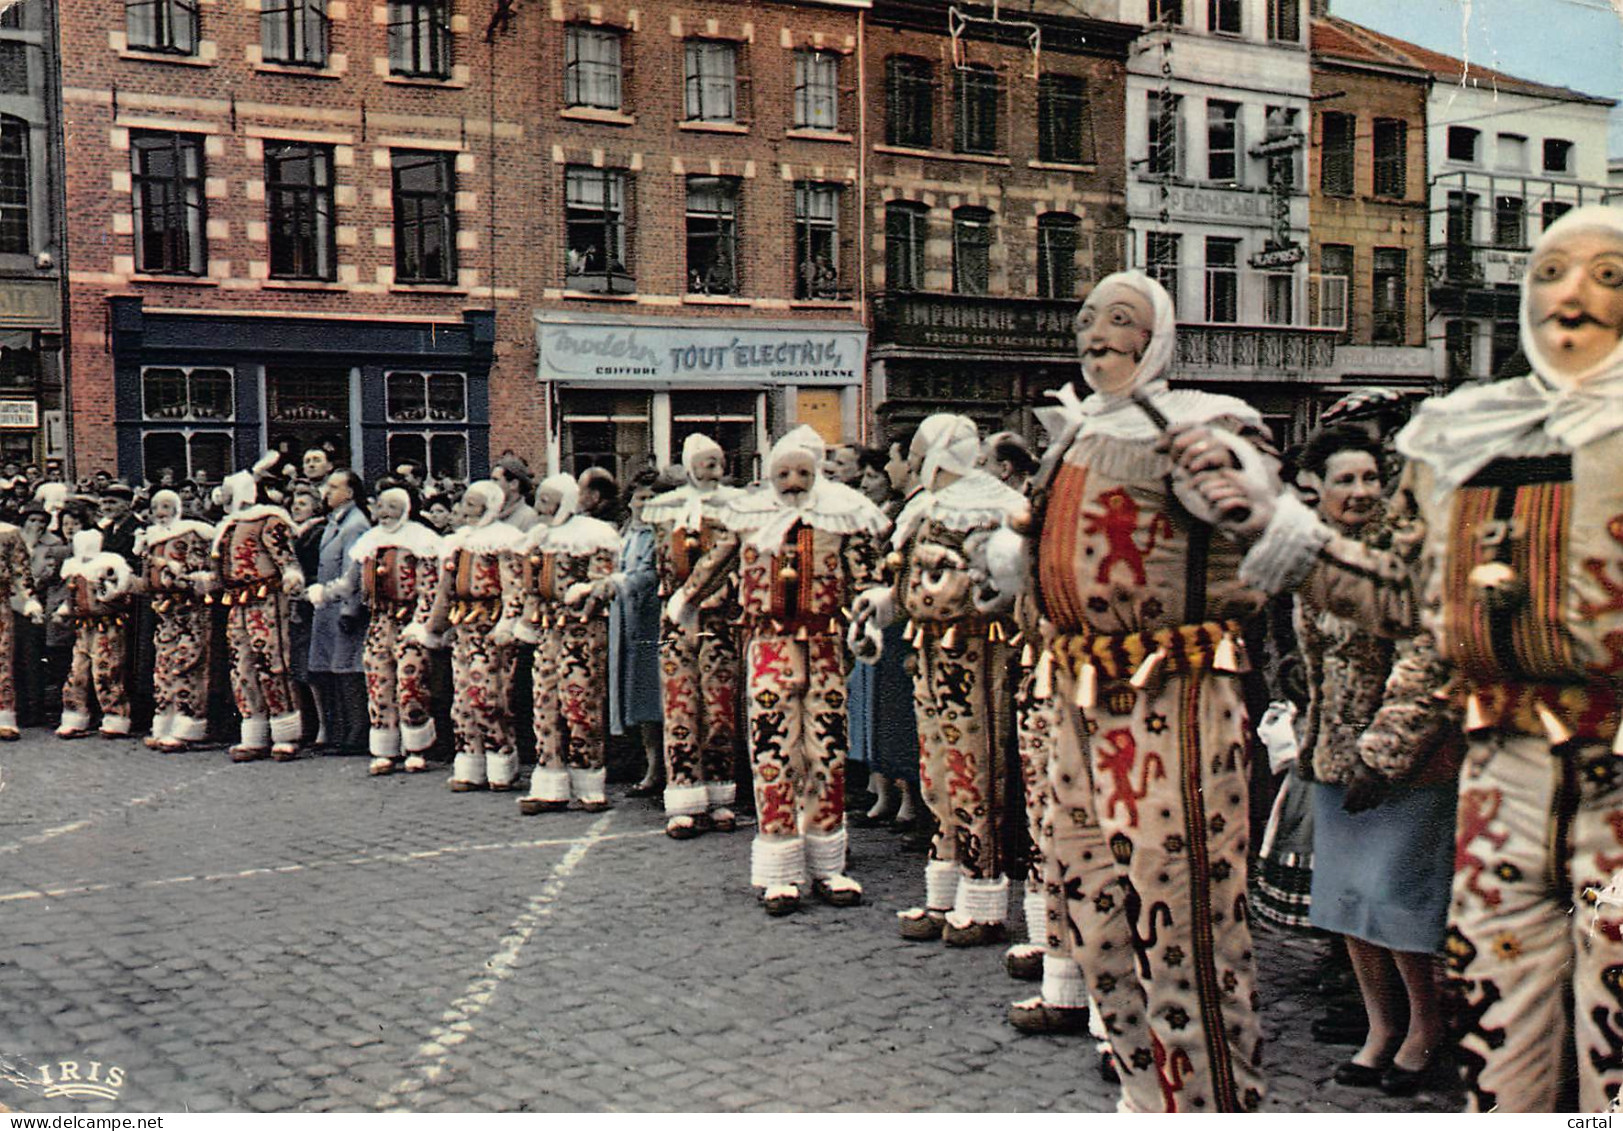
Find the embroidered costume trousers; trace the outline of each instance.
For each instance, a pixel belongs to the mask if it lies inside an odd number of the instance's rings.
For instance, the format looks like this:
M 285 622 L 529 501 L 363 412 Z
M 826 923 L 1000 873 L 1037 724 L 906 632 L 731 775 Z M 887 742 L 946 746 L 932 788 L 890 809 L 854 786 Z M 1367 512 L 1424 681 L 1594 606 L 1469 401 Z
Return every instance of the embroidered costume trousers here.
M 1247 777 L 1246 716 L 1237 680 L 1198 673 L 1171 677 L 1155 692 L 1136 693 L 1124 683 L 1103 684 L 1097 706 L 1084 712 L 1074 706 L 1074 680 L 1063 670 L 1056 672 L 1055 695 L 1064 717 L 1058 731 L 1053 783 L 1055 878 L 1064 894 L 1073 955 L 1082 969 L 1114 1048 L 1122 1087 L 1121 1108 L 1130 1111 L 1236 1111 L 1257 1109 L 1263 1096 L 1252 946 L 1246 904 Z
M 1048 949 L 1050 903 L 1047 884 L 1048 859 L 1051 855 L 1052 793 L 1049 774 L 1054 752 L 1058 713 L 1052 698 L 1039 700 L 1032 697 L 1029 673 L 1015 698 L 1015 724 L 1030 848 L 1024 876 L 1023 900 L 1028 942 Z
M 723 615 L 701 610 L 698 625 L 685 628 L 667 624 L 662 627 L 660 654 L 664 712 L 664 751 L 667 779 L 664 801 L 669 816 L 701 814 L 712 808 L 730 807 L 735 799 L 735 755 L 738 739 L 737 700 L 741 664 L 732 629 Z
M 367 690 L 370 752 L 376 757 L 396 758 L 403 752 L 416 753 L 432 746 L 437 735 L 431 713 L 427 648 L 405 639 L 405 630 L 411 622 L 398 619 L 388 607 L 382 607 L 371 617 L 363 648 L 362 660 Z
M 31 655 L 18 648 L 18 638 L 15 614 L 8 599 L 0 598 L 0 726 L 17 727 L 17 669 L 30 664 L 37 664 L 41 658 L 36 654 Z
M 211 619 L 209 607 L 196 601 L 166 598 L 154 602 L 153 666 L 154 735 L 194 742 L 206 738 L 209 694 Z M 156 611 L 160 603 L 164 611 Z
M 70 670 L 63 688 L 63 727 L 88 728 L 90 722 L 92 688 L 102 713 L 102 730 L 115 733 L 129 733 L 130 713 L 126 683 L 126 645 L 124 625 L 114 618 L 82 618 L 76 625 Z
M 1006 917 L 1008 879 L 1002 875 L 1001 829 L 1007 737 L 996 721 L 1007 716 L 1009 648 L 971 631 L 959 649 L 945 649 L 939 636 L 923 635 L 917 643 L 914 695 L 920 740 L 920 794 L 938 825 L 926 870 L 928 894 L 940 899 L 945 869 L 931 865 L 955 865 L 957 882 L 951 907 L 932 906 L 931 910 L 956 910 L 969 921 L 1000 924 Z
M 244 721 L 243 745 L 262 746 L 268 741 L 297 742 L 302 734 L 302 723 L 289 670 L 289 601 L 279 592 L 257 600 L 239 594 L 227 610 L 226 631 L 231 653 L 231 685 L 237 708 Z
M 455 735 L 454 780 L 505 787 L 513 783 L 518 765 L 509 699 L 516 661 L 514 646 L 497 647 L 490 640 L 490 626 L 466 622 L 457 627 L 452 650 L 453 683 L 455 691 L 452 713 Z
M 608 674 L 607 622 L 599 616 L 583 622 L 570 617 L 540 632 L 533 663 L 534 706 L 533 713 L 538 759 L 531 781 L 530 796 L 547 801 L 568 801 L 572 795 L 583 802 L 605 801 L 606 693 Z
M 1602 743 L 1555 751 L 1543 737 L 1493 733 L 1472 740 L 1460 783 L 1452 902 L 1445 951 L 1467 999 L 1461 1055 L 1472 1109 L 1523 1112 L 1604 1111 L 1623 1084 L 1623 879 L 1623 780 L 1616 756 Z M 1576 1076 L 1577 1095 L 1566 1090 Z
M 788 635 L 757 635 L 750 637 L 745 660 L 748 677 L 748 718 L 758 830 L 752 849 L 752 884 L 761 887 L 805 882 L 808 871 L 813 879 L 844 873 L 846 859 L 845 776 L 848 739 L 846 704 L 847 659 L 842 640 L 835 636 L 817 634 L 802 642 Z

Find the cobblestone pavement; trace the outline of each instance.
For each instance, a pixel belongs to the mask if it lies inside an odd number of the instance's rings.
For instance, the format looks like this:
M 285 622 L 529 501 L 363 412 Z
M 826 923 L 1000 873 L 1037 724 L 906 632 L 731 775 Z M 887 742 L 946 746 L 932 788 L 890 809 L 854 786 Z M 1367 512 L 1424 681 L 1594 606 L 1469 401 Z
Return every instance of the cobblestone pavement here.
M 680 843 L 665 838 L 655 804 L 621 799 L 610 813 L 520 817 L 513 795 L 449 795 L 444 773 L 369 779 L 364 758 L 230 765 L 219 751 L 162 757 L 128 741 L 60 742 L 36 732 L 0 751 L 0 1057 L 15 1080 L 0 1082 L 0 1105 L 27 1111 L 184 1110 L 1110 1110 L 1115 1092 L 1095 1075 L 1090 1041 L 1020 1036 L 1002 1020 L 1007 1003 L 1032 991 L 1002 974 L 999 949 L 964 952 L 899 940 L 892 913 L 917 898 L 922 859 L 902 853 L 889 830 L 854 830 L 851 871 L 867 885 L 868 905 L 843 911 L 816 905 L 787 920 L 767 920 L 747 888 L 749 831 Z M 1451 1107 L 1448 1096 L 1396 1102 L 1327 1083 L 1338 1055 L 1306 1037 L 1315 1004 L 1303 997 L 1320 954 L 1312 942 L 1270 934 L 1259 941 L 1273 1108 L 1280 1110 L 1436 1110 Z M 38 1067 L 64 1061 L 123 1069 L 123 1090 L 115 1101 L 43 1096 Z

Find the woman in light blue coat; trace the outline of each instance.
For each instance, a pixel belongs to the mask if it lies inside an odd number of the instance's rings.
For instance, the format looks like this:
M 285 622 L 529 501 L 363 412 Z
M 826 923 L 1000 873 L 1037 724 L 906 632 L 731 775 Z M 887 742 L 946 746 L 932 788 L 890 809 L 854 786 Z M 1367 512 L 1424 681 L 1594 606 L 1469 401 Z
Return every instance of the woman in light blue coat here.
M 615 589 L 609 620 L 610 728 L 613 735 L 639 730 L 647 759 L 645 777 L 630 792 L 632 796 L 651 796 L 660 789 L 663 765 L 662 745 L 662 707 L 659 658 L 660 603 L 655 558 L 655 536 L 653 528 L 641 520 L 643 505 L 660 489 L 657 473 L 647 469 L 633 478 L 628 499 L 630 517 L 621 531 L 622 545 L 611 581 Z

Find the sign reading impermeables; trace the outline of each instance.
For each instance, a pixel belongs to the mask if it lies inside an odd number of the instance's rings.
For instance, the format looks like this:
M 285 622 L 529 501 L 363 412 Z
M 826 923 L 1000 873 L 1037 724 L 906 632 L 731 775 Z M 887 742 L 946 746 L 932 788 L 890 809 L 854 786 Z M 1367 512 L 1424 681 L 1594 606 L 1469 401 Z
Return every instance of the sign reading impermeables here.
M 858 329 L 832 328 L 827 323 L 779 324 L 763 327 L 717 322 L 708 326 L 651 321 L 605 323 L 538 321 L 539 376 L 543 380 L 598 379 L 607 381 L 799 384 L 856 384 L 862 376 L 866 333 Z
M 0 400 L 0 428 L 33 429 L 38 427 L 38 406 L 36 401 Z

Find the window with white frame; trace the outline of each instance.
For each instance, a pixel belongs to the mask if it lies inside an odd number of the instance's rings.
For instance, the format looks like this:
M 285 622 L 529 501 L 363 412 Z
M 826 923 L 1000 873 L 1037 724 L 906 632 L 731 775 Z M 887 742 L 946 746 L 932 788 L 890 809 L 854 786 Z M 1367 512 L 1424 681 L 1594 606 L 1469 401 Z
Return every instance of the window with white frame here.
M 1242 31 L 1242 0 L 1208 0 L 1208 31 L 1215 33 L 1233 35 L 1240 35 Z
M 390 0 L 388 7 L 388 34 L 390 73 L 398 76 L 443 79 L 451 76 L 450 0 Z
M 329 20 L 326 0 L 265 0 L 260 10 L 262 57 L 264 61 L 294 66 L 323 67 L 327 64 L 329 45 Z
M 989 290 L 990 258 L 993 218 L 991 211 L 982 207 L 964 206 L 953 211 L 953 293 L 968 295 L 986 295 Z
M 794 53 L 794 101 L 793 124 L 796 128 L 834 131 L 838 128 L 838 95 L 839 57 L 832 52 L 804 49 Z
M 739 293 L 737 210 L 739 182 L 735 177 L 688 177 L 687 184 L 686 229 L 688 288 L 689 293 L 711 295 L 733 295 Z
M 704 40 L 688 40 L 685 45 L 684 103 L 686 119 L 690 121 L 721 123 L 733 123 L 738 120 L 737 95 L 738 44 L 728 41 Z
M 572 290 L 594 293 L 633 293 L 636 281 L 629 267 L 627 241 L 627 203 L 629 174 L 622 170 L 570 165 L 565 171 L 566 286 Z
M 566 30 L 565 75 L 565 105 L 619 111 L 623 106 L 623 33 L 620 29 L 578 25 L 569 25 Z
M 126 42 L 129 47 L 140 50 L 193 56 L 198 51 L 198 9 L 196 0 L 126 0 Z
M 1240 120 L 1240 104 L 1231 101 L 1209 100 L 1207 130 L 1207 180 L 1223 184 L 1240 184 L 1242 179 Z
M 148 480 L 158 482 L 167 470 L 176 481 L 196 476 L 200 471 L 217 483 L 234 469 L 232 427 L 234 420 L 234 373 L 230 368 L 207 366 L 146 366 L 141 373 L 143 473 Z
M 1211 323 L 1235 323 L 1238 319 L 1239 275 L 1238 268 L 1239 239 L 1208 237 L 1205 242 L 1206 262 L 1206 287 L 1205 320 Z
M 906 292 L 923 290 L 925 278 L 925 247 L 927 235 L 929 207 L 923 204 L 905 201 L 893 201 L 886 204 L 885 222 L 886 286 L 889 292 Z
M 1037 223 L 1038 246 L 1037 265 L 1037 293 L 1040 298 L 1061 299 L 1075 298 L 1077 289 L 1076 259 L 1080 221 L 1070 213 L 1051 213 L 1040 214 Z
M 1145 273 L 1162 285 L 1171 297 L 1176 308 L 1179 298 L 1180 237 L 1177 233 L 1157 232 L 1147 232 L 1146 237 L 1145 260 Z
M 466 373 L 451 371 L 432 372 L 400 370 L 385 373 L 385 410 L 389 426 L 386 443 L 389 468 L 411 459 L 427 467 L 429 476 L 466 480 L 468 473 L 468 440 L 465 428 L 444 427 L 467 424 Z
M 802 299 L 836 300 L 842 297 L 839 246 L 839 212 L 842 189 L 839 185 L 800 181 L 795 186 L 796 297 Z
M 206 215 L 202 136 L 152 131 L 132 131 L 130 139 L 136 268 L 143 273 L 201 275 L 207 270 Z
M 31 252 L 30 219 L 31 178 L 29 157 L 30 145 L 30 131 L 27 121 L 0 113 L 0 253 L 25 255 Z
M 1147 136 L 1148 146 L 1145 170 L 1148 175 L 1174 178 L 1181 177 L 1183 166 L 1183 149 L 1180 135 L 1179 122 L 1181 111 L 1181 96 L 1148 92 Z

